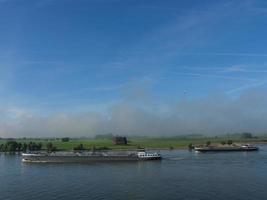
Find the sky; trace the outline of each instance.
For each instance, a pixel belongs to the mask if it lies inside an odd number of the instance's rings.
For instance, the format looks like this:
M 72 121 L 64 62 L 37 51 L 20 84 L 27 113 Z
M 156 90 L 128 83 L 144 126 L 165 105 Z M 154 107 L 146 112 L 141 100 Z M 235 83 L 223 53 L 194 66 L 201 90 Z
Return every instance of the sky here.
M 239 132 L 251 132 L 257 134 L 267 133 L 267 7 L 267 2 L 263 0 L 228 0 L 220 1 L 204 0 L 200 1 L 194 0 L 78 0 L 0 0 L 0 137 L 61 137 L 65 136 L 78 137 L 90 137 L 100 134 L 110 133 L 124 135 L 167 136 L 190 134 L 203 134 L 214 135 Z

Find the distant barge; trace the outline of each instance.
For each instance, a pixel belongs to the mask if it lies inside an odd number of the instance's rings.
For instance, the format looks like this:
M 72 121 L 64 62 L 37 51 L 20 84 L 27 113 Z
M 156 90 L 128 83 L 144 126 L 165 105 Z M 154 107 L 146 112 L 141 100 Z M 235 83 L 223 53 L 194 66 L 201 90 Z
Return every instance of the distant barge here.
M 228 147 L 218 146 L 199 147 L 195 147 L 194 150 L 197 152 L 224 152 L 241 151 L 258 151 L 259 149 L 260 148 L 250 145 L 244 145 L 240 146 L 232 146 Z
M 118 161 L 140 161 L 155 160 L 159 160 L 161 159 L 161 155 L 157 153 L 149 153 L 141 151 L 139 152 L 67 152 L 45 153 L 23 153 L 22 156 L 22 161 L 25 162 L 51 163 L 80 163 L 97 162 Z

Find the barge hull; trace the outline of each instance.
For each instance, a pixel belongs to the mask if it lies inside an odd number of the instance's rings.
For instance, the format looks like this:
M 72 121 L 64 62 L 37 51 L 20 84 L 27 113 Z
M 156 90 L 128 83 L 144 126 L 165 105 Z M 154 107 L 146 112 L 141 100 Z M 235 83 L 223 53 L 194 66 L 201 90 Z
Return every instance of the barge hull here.
M 157 157 L 143 158 L 137 157 L 115 156 L 106 156 L 108 157 L 100 156 L 102 157 L 97 156 L 93 157 L 93 156 L 88 157 L 86 156 L 23 156 L 22 160 L 23 162 L 50 163 L 81 163 L 100 162 L 119 161 L 139 161 L 156 160 L 160 160 L 161 158 L 162 157 Z
M 258 151 L 258 148 L 256 147 L 254 148 L 199 148 L 195 149 L 195 151 L 202 152 L 227 152 L 242 151 Z

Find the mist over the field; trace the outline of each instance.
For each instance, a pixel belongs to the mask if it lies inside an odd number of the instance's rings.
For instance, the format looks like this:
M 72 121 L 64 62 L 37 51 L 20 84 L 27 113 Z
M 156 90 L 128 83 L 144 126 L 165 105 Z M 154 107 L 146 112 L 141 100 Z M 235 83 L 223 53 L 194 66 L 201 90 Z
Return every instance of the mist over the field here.
M 151 98 L 146 98 L 145 100 L 131 99 L 127 98 L 116 104 L 109 107 L 106 111 L 100 112 L 60 113 L 43 116 L 36 113 L 25 110 L 21 110 L 17 108 L 1 109 L 0 114 L 0 137 L 61 137 L 65 136 L 76 137 L 84 136 L 88 137 L 92 137 L 98 134 L 105 134 L 109 133 L 132 136 L 136 135 L 141 136 L 172 136 L 190 134 L 217 135 L 221 134 L 241 132 L 251 132 L 255 134 L 267 133 L 267 95 L 262 91 L 249 91 L 240 96 L 235 98 L 231 98 L 227 96 L 212 96 L 191 100 L 184 99 L 173 103 L 159 103 Z

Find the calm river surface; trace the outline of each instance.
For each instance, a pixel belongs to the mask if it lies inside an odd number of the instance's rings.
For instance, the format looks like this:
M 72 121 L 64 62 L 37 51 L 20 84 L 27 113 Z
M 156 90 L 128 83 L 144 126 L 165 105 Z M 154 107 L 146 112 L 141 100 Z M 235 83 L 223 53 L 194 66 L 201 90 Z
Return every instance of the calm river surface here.
M 260 152 L 210 153 L 195 153 L 184 150 L 166 151 L 160 152 L 165 158 L 161 161 L 137 162 L 103 163 L 81 164 L 39 164 L 21 163 L 21 157 L 18 155 L 10 155 L 0 154 L 0 200 L 27 200 L 31 199 L 46 200 L 63 200 L 111 199 L 170 199 L 189 200 L 193 199 L 200 200 L 215 199 L 219 200 L 228 199 L 242 200 L 251 199 L 267 199 L 267 146 L 259 144 Z

